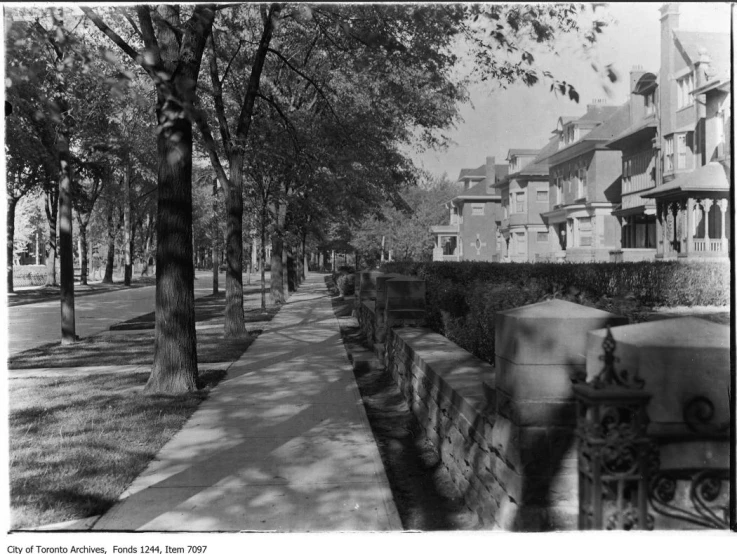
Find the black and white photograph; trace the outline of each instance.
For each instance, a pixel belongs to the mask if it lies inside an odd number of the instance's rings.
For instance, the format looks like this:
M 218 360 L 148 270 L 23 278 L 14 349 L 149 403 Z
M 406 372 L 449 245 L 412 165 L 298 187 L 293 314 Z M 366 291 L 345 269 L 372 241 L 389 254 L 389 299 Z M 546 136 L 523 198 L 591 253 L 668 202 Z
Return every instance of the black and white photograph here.
M 732 95 L 735 5 L 727 2 L 519 3 L 198 3 L 54 2 L 3 4 L 4 156 L 6 239 L 2 321 L 3 372 L 0 465 L 2 551 L 11 554 L 211 554 L 286 549 L 343 550 L 497 548 L 569 549 L 595 537 L 598 551 L 614 552 L 623 537 L 660 537 L 672 548 L 712 548 L 735 535 L 735 366 L 733 316 L 734 217 Z

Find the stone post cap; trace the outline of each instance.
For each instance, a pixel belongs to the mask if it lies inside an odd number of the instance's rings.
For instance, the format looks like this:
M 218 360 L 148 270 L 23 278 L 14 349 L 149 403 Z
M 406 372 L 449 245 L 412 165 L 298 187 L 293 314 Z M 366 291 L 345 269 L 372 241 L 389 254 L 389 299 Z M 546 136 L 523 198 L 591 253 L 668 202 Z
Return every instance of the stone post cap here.
M 608 324 L 614 326 L 628 324 L 626 318 L 601 310 L 566 301 L 555 299 L 499 312 L 495 316 L 495 355 L 516 364 L 580 366 L 583 370 L 586 360 L 587 331 L 604 328 Z

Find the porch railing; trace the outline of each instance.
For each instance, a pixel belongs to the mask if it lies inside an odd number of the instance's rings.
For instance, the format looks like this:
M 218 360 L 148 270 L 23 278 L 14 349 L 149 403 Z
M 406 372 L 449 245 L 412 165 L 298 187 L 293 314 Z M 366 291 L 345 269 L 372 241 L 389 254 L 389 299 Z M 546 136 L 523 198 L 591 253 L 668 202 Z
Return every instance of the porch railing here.
M 700 239 L 694 238 L 693 240 L 694 252 L 727 252 L 727 240 L 717 239 Z

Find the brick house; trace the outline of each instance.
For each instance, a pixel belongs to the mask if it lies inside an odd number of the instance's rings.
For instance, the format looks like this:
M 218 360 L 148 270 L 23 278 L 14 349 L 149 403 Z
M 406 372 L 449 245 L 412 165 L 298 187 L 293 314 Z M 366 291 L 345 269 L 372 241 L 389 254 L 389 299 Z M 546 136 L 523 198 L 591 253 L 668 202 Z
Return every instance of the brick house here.
M 433 261 L 458 261 L 462 260 L 491 261 L 497 259 L 496 224 L 496 216 L 500 209 L 501 198 L 493 185 L 507 175 L 509 166 L 495 163 L 495 157 L 487 157 L 485 164 L 475 169 L 461 169 L 458 181 L 463 187 L 462 192 L 445 205 L 449 212 L 449 224 L 430 227 L 435 239 L 433 255 Z
M 523 262 L 536 261 L 541 255 L 545 257 L 548 253 L 550 240 L 548 228 L 540 215 L 549 209 L 549 173 L 547 160 L 558 148 L 558 137 L 554 136 L 542 150 L 510 149 L 507 158 L 509 165 L 509 175 L 495 185 L 501 195 L 501 212 L 497 221 L 498 228 L 497 249 L 500 261 Z
M 656 185 L 656 159 L 654 142 L 657 132 L 657 100 L 658 77 L 653 73 L 645 71 L 640 67 L 635 67 L 630 73 L 629 127 L 605 145 L 609 148 L 622 151 L 622 181 L 621 204 L 611 213 L 619 219 L 621 227 L 621 247 L 610 252 L 610 261 L 631 261 L 654 260 L 656 252 L 656 207 L 655 200 L 643 197 L 645 193 L 652 190 Z
M 609 261 L 610 251 L 620 247 L 620 223 L 611 212 L 620 204 L 621 192 L 621 152 L 607 147 L 607 143 L 629 127 L 629 104 L 617 107 L 595 103 L 588 106 L 585 114 L 578 119 L 560 118 L 557 130 L 559 141 L 558 150 L 548 158 L 550 180 L 549 209 L 541 215 L 548 226 L 550 239 L 550 253 L 541 259 L 581 262 L 590 261 Z
M 727 34 L 683 31 L 679 29 L 679 5 L 675 3 L 661 7 L 661 83 L 658 96 L 659 113 L 656 146 L 657 187 L 642 196 L 656 202 L 656 259 L 701 260 L 728 260 L 731 247 L 729 240 L 731 225 L 729 198 L 731 194 L 731 118 L 730 39 Z

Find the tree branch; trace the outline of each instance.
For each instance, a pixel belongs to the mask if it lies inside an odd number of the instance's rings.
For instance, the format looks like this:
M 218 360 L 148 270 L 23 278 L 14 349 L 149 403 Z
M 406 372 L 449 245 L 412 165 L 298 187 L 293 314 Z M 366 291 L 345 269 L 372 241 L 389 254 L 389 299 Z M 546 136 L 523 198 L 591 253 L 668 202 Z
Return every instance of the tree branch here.
M 296 129 L 293 124 L 281 109 L 279 105 L 271 98 L 267 97 L 261 93 L 258 93 L 258 97 L 266 101 L 273 107 L 274 107 L 282 119 L 287 125 L 289 132 L 290 136 L 295 147 L 296 152 L 299 153 L 301 150 L 299 142 L 297 138 L 297 134 Z
M 99 15 L 90 8 L 85 6 L 79 6 L 85 15 L 97 26 L 100 31 L 104 34 L 126 54 L 134 61 L 150 74 L 152 66 L 147 64 L 144 58 L 102 20 Z
M 281 53 L 274 49 L 268 48 L 268 52 L 273 53 L 283 61 L 289 68 L 311 84 L 325 101 L 330 111 L 333 115 L 336 121 L 340 122 L 340 118 L 335 111 L 330 101 L 320 87 L 309 77 L 303 72 L 292 65 Z
M 218 76 L 217 57 L 217 53 L 215 41 L 213 32 L 210 37 L 210 42 L 212 50 L 209 67 L 211 80 L 213 89 L 212 91 L 213 99 L 220 128 L 220 134 L 226 156 L 230 159 L 231 153 L 231 136 L 228 121 L 225 112 L 225 108 L 223 100 L 222 82 Z
M 128 21 L 131 26 L 136 34 L 143 39 L 143 35 L 133 19 L 128 12 L 127 8 L 117 8 L 116 11 L 121 14 L 122 14 L 124 18 Z
M 188 110 L 192 119 L 196 124 L 202 136 L 212 166 L 215 171 L 219 181 L 225 192 L 228 196 L 230 194 L 231 184 L 229 179 L 224 170 L 217 152 L 217 146 L 210 129 L 206 118 L 202 112 L 193 106 L 191 110 Z

